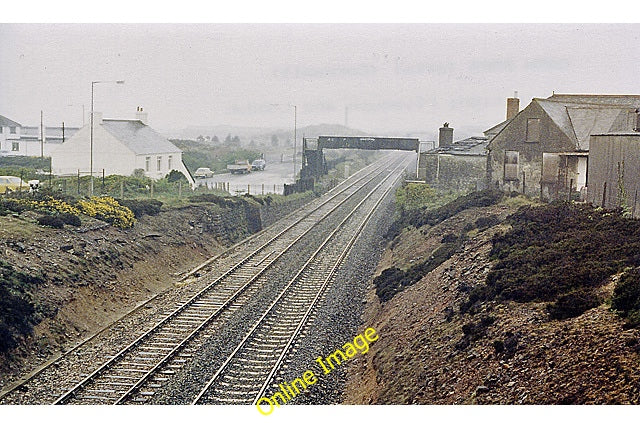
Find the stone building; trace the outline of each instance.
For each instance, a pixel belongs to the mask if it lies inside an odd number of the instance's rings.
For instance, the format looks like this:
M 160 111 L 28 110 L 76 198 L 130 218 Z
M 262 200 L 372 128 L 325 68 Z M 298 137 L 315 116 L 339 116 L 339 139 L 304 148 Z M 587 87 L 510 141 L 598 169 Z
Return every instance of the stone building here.
M 486 164 L 486 147 L 489 139 L 484 136 L 476 136 L 453 142 L 453 129 L 446 123 L 439 129 L 439 147 L 419 154 L 418 179 L 422 180 L 435 187 L 459 191 L 485 188 Z
M 508 191 L 516 191 L 548 199 L 563 197 L 578 193 L 586 195 L 590 135 L 611 132 L 624 132 L 633 129 L 636 118 L 635 111 L 640 105 L 640 95 L 590 95 L 554 94 L 547 99 L 534 98 L 528 106 L 516 114 L 491 140 L 488 145 L 487 176 L 490 186 Z

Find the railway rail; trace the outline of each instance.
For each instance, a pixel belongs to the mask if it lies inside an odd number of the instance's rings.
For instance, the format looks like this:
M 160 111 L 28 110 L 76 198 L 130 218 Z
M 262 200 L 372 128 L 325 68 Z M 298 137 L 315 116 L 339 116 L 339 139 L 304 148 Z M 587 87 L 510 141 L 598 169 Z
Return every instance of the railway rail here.
M 312 316 L 313 310 L 338 269 L 377 207 L 388 194 L 399 177 L 398 171 L 407 166 L 402 163 L 397 166 L 360 201 L 328 236 L 277 297 L 268 307 L 192 402 L 194 404 L 242 404 L 255 403 L 269 386 L 272 379 L 303 328 Z M 362 220 L 353 220 L 357 215 Z
M 369 185 L 380 173 L 376 170 L 382 162 L 363 169 L 342 185 L 333 190 L 323 200 L 312 202 L 308 209 L 289 215 L 286 226 L 273 227 L 231 248 L 225 253 L 200 266 L 198 270 L 217 276 L 209 284 L 187 300 L 182 302 L 158 322 L 71 388 L 58 397 L 54 404 L 82 403 L 86 404 L 107 403 L 120 404 L 132 401 L 145 402 L 155 392 L 142 390 L 160 386 L 181 368 L 190 355 L 184 351 L 201 338 L 203 331 L 221 327 L 263 284 L 260 280 L 266 270 L 273 267 L 281 256 L 289 250 L 317 225 L 342 206 L 347 204 L 351 197 Z

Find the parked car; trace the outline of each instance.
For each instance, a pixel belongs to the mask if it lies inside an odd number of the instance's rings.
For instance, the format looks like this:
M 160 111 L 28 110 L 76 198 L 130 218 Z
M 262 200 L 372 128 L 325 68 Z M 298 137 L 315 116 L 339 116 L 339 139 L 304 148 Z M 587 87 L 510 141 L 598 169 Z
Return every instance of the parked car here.
M 212 172 L 210 168 L 203 167 L 197 169 L 194 175 L 195 178 L 208 178 L 213 177 L 214 173 Z
M 265 169 L 266 165 L 266 161 L 263 159 L 257 159 L 253 161 L 251 165 L 252 170 L 256 171 L 260 170 L 261 171 Z
M 30 188 L 29 184 L 25 182 L 18 177 L 12 176 L 0 176 L 0 193 L 5 193 L 15 191 L 28 191 Z

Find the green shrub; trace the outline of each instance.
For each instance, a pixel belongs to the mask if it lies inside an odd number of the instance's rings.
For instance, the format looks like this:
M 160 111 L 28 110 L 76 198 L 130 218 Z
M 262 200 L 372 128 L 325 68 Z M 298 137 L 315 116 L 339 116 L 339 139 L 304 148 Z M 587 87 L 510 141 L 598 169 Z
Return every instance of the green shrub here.
M 414 284 L 423 278 L 427 274 L 447 260 L 460 248 L 464 241 L 452 234 L 444 237 L 443 242 L 425 261 L 414 264 L 405 271 L 399 269 L 395 267 L 383 270 L 380 275 L 374 278 L 373 282 L 376 287 L 376 293 L 381 302 L 385 302 L 389 300 L 397 293 Z
M 492 215 L 488 216 L 483 216 L 478 218 L 475 222 L 475 226 L 480 229 L 488 228 L 493 226 L 499 223 L 500 221 L 499 217 L 496 215 Z
M 79 216 L 72 213 L 67 212 L 63 212 L 63 213 L 58 214 L 58 218 L 59 218 L 66 224 L 77 227 L 81 226 L 82 224 L 81 220 Z
M 41 320 L 41 314 L 36 309 L 33 298 L 33 291 L 37 285 L 43 283 L 42 277 L 18 272 L 10 265 L 4 261 L 0 260 L 0 352 L 6 352 L 15 347 L 22 338 L 31 333 L 33 326 Z
M 37 219 L 38 224 L 42 226 L 47 226 L 52 228 L 61 229 L 64 227 L 65 222 L 57 215 L 43 215 Z
M 572 318 L 580 315 L 586 311 L 599 305 L 600 305 L 601 301 L 590 289 L 580 288 L 559 296 L 555 302 L 548 304 L 547 309 L 552 319 L 563 319 Z
M 627 319 L 629 326 L 634 327 L 640 325 L 640 269 L 634 268 L 624 272 L 615 286 L 611 303 L 611 308 L 619 313 Z
M 119 204 L 128 208 L 133 212 L 135 218 L 140 218 L 145 215 L 154 216 L 159 214 L 161 210 L 163 204 L 161 201 L 153 199 L 127 199 L 123 200 L 118 200 Z
M 574 317 L 599 304 L 600 300 L 595 295 L 595 289 L 612 275 L 626 267 L 640 265 L 640 221 L 622 217 L 619 211 L 605 211 L 586 206 L 563 202 L 534 207 L 529 206 L 523 207 L 507 219 L 512 227 L 510 231 L 493 237 L 490 255 L 495 262 L 484 285 L 474 288 L 460 307 L 461 313 L 469 310 L 479 302 L 490 300 L 512 300 L 518 302 L 549 302 L 548 309 L 552 318 Z

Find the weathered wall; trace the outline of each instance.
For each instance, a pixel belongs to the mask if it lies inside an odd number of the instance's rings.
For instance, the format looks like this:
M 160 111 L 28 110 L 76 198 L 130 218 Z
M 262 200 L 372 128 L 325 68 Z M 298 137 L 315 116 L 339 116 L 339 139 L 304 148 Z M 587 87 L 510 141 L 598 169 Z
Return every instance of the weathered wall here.
M 282 203 L 267 205 L 263 205 L 260 209 L 260 215 L 262 228 L 265 228 L 299 208 L 312 200 L 315 196 L 311 192 L 308 196 L 290 200 Z
M 590 140 L 588 191 L 587 200 L 595 205 L 610 208 L 626 205 L 634 216 L 640 216 L 640 151 L 640 133 L 593 135 Z
M 489 144 L 489 159 L 491 182 L 490 186 L 500 188 L 509 191 L 522 191 L 522 182 L 523 172 L 526 186 L 525 191 L 528 195 L 535 196 L 540 195 L 540 187 L 542 163 L 542 152 L 552 152 L 575 151 L 575 143 L 559 129 L 543 110 L 538 103 L 534 100 L 511 121 Z M 504 159 L 506 150 L 519 152 L 518 179 L 513 181 L 504 181 Z M 539 142 L 526 142 L 527 120 L 531 118 L 540 118 L 540 133 Z
M 435 187 L 460 191 L 471 188 L 480 189 L 484 188 L 486 173 L 486 164 L 487 160 L 485 156 L 467 156 L 444 154 L 421 153 L 418 175 L 420 179 Z

